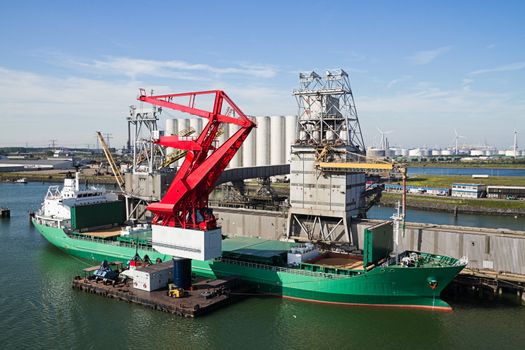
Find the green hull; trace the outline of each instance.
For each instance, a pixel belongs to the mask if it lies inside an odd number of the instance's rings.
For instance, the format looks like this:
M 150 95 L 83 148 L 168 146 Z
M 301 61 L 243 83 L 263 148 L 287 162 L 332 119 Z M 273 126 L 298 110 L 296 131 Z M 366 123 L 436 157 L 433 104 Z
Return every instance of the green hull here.
M 257 291 L 287 298 L 324 303 L 356 305 L 422 308 L 437 310 L 451 310 L 450 306 L 439 298 L 441 292 L 463 268 L 463 264 L 457 266 L 404 268 L 399 266 L 377 267 L 365 273 L 345 276 L 258 264 L 247 262 L 220 259 L 213 261 L 192 261 L 192 270 L 195 274 L 207 277 L 219 277 L 237 276 L 244 281 L 253 285 Z M 96 261 L 107 260 L 118 260 L 126 262 L 135 255 L 136 247 L 116 242 L 104 242 L 100 240 L 71 238 L 60 228 L 46 226 L 33 221 L 38 231 L 52 244 L 69 254 Z M 139 246 L 138 252 L 142 257 L 147 253 L 152 260 L 160 258 L 164 261 L 172 257 L 161 254 L 146 246 Z M 429 284 L 430 279 L 438 282 L 432 290 Z

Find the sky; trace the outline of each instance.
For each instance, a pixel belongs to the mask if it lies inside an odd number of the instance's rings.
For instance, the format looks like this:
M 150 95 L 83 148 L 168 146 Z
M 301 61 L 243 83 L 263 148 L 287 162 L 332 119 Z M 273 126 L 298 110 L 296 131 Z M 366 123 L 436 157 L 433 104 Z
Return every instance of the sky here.
M 389 132 L 390 144 L 402 147 L 450 147 L 455 143 L 454 129 L 461 135 L 460 143 L 508 148 L 513 144 L 513 132 L 517 129 L 520 149 L 525 143 L 525 1 L 337 1 L 162 1 L 0 1 L 0 146 L 48 146 L 54 138 L 58 145 L 69 147 L 94 147 L 97 130 L 112 134 L 111 146 L 123 146 L 126 142 L 128 107 L 135 103 L 139 87 L 161 94 L 222 88 L 247 115 L 297 115 L 298 108 L 291 91 L 298 86 L 298 72 L 314 70 L 322 75 L 327 70 L 341 68 L 348 71 L 366 146 L 376 146 L 380 143 L 379 129 Z M 166 112 L 161 122 L 168 117 L 177 116 Z

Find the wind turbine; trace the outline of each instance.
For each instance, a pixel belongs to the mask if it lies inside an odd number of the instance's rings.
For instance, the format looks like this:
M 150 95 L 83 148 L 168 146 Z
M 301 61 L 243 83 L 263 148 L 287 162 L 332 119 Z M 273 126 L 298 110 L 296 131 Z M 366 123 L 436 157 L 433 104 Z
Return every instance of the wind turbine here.
M 455 155 L 458 155 L 458 142 L 459 138 L 465 138 L 465 136 L 459 135 L 456 129 L 454 129 L 455 137 Z
M 381 140 L 380 149 L 386 150 L 387 146 L 387 142 L 385 136 L 393 132 L 393 130 L 385 131 L 384 131 L 379 128 L 377 128 L 381 136 Z
M 513 153 L 515 159 L 517 156 L 518 143 L 517 138 L 518 131 L 515 128 L 514 131 L 514 136 Z

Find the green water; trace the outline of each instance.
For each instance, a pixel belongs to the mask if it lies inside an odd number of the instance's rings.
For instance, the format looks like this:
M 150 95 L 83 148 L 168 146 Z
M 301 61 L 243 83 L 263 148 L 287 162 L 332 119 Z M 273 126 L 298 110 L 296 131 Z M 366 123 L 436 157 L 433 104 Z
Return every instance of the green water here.
M 28 185 L 0 184 L 0 205 L 11 208 L 11 220 L 0 220 L 0 267 L 0 349 L 194 349 L 349 349 L 353 348 L 380 349 L 525 349 L 525 308 L 502 302 L 451 303 L 456 311 L 449 313 L 407 310 L 328 306 L 269 298 L 251 298 L 207 316 L 195 319 L 185 319 L 138 306 L 75 291 L 70 286 L 71 278 L 90 263 L 64 254 L 49 244 L 28 224 L 27 211 L 38 209 L 48 185 L 33 183 Z

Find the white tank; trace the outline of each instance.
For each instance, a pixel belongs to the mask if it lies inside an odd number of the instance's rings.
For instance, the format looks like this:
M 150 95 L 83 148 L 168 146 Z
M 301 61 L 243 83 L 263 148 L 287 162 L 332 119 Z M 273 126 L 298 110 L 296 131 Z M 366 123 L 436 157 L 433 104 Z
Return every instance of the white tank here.
M 177 135 L 178 129 L 178 120 L 176 119 L 166 119 L 165 126 L 165 135 L 168 136 L 173 136 Z M 166 150 L 166 154 L 170 154 L 174 152 L 175 152 L 175 148 L 169 147 Z
M 295 144 L 297 137 L 297 116 L 291 115 L 287 115 L 289 116 L 285 116 L 285 131 L 284 154 L 284 162 L 288 164 L 291 160 L 291 145 Z
M 422 150 L 418 148 L 414 149 L 410 149 L 408 153 L 408 156 L 413 157 L 421 157 L 422 155 Z
M 237 168 L 242 166 L 242 148 L 237 151 L 235 155 L 231 160 L 229 164 L 230 169 L 231 168 Z M 239 126 L 234 124 L 230 124 L 229 129 L 229 135 L 230 137 L 234 135 L 240 128 Z
M 186 130 L 190 127 L 190 120 L 188 119 L 179 119 L 178 122 L 178 130 L 177 134 L 178 134 Z M 182 164 L 185 158 L 183 157 L 177 161 L 177 165 L 179 168 Z M 194 134 L 190 135 L 192 136 L 196 135 Z
M 454 153 L 450 150 L 442 150 L 441 153 L 442 156 L 450 156 Z
M 484 150 L 480 150 L 472 149 L 474 150 L 470 150 L 470 155 L 473 156 L 483 156 L 485 155 L 485 151 Z
M 275 165 L 284 164 L 284 117 L 280 116 L 270 116 L 270 136 L 271 140 L 270 145 L 270 164 Z
M 202 119 L 197 117 L 189 119 L 190 127 L 192 127 L 195 131 L 195 133 L 191 135 L 195 138 L 197 138 L 200 134 L 202 130 Z
M 400 149 L 400 152 L 401 156 L 406 157 L 408 157 L 409 153 L 409 150 L 407 149 Z
M 431 155 L 434 156 L 440 156 L 442 155 L 442 151 L 438 149 L 433 149 Z
M 270 117 L 257 117 L 256 142 L 256 165 L 258 166 L 269 165 L 270 161 Z
M 385 150 L 383 149 L 370 147 L 370 148 L 367 149 L 366 154 L 367 157 L 378 158 L 384 158 L 385 156 Z
M 256 157 L 255 153 L 256 145 L 256 128 L 253 128 L 250 133 L 245 140 L 241 149 L 242 151 L 242 161 L 243 167 L 251 167 L 255 166 L 256 162 L 255 161 Z

